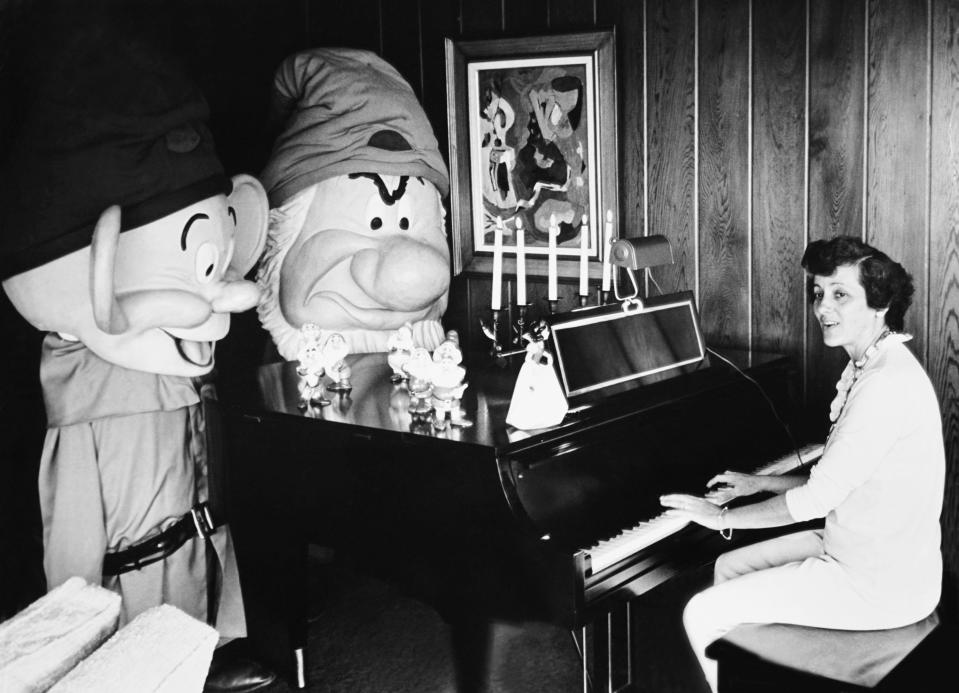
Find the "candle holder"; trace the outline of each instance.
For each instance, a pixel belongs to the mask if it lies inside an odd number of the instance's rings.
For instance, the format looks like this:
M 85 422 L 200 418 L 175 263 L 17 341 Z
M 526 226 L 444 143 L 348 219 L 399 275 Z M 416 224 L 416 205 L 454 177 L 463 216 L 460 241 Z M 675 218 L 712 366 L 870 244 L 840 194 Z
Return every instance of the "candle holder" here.
M 525 333 L 526 315 L 528 304 L 518 304 L 518 317 L 513 328 L 512 346 L 521 346 L 523 341 L 521 336 Z
M 480 319 L 480 324 L 483 332 L 491 342 L 490 355 L 495 358 L 498 358 L 502 352 L 502 346 L 499 342 L 498 336 L 499 332 L 499 320 L 501 311 L 497 309 L 492 309 L 492 322 L 489 326 L 484 320 Z

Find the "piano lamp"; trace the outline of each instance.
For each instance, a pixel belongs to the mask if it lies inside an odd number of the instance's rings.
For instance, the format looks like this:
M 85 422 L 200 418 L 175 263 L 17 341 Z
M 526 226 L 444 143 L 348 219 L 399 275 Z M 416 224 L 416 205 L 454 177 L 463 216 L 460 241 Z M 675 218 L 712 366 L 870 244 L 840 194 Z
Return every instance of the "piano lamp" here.
M 613 272 L 614 294 L 617 300 L 622 301 L 626 305 L 631 304 L 641 309 L 643 306 L 642 299 L 638 298 L 639 288 L 634 274 L 635 270 L 644 269 L 647 273 L 649 268 L 674 263 L 671 246 L 667 238 L 661 235 L 650 235 L 646 236 L 627 238 L 621 238 L 614 241 L 611 247 L 610 260 L 611 265 L 624 268 L 629 277 L 633 290 L 631 294 L 626 296 L 620 295 L 619 282 L 619 272 Z

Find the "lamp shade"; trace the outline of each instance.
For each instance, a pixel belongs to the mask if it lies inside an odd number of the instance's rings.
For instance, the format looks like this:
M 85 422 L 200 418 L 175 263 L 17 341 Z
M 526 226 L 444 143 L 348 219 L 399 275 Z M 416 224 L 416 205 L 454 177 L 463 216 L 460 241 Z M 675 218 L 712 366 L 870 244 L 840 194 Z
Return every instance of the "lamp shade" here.
M 651 235 L 639 237 L 617 239 L 613 242 L 610 254 L 610 261 L 612 265 L 634 270 L 674 263 L 671 246 L 667 238 L 661 235 Z

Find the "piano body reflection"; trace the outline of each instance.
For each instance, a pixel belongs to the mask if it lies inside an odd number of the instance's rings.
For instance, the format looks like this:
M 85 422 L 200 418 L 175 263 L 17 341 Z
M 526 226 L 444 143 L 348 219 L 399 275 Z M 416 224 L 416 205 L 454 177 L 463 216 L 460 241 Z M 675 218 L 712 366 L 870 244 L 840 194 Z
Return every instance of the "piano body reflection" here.
M 777 473 L 800 464 L 779 417 L 789 417 L 794 373 L 788 359 L 772 355 L 725 352 L 754 382 L 718 359 L 706 360 L 672 377 L 637 381 L 567 417 L 559 427 L 525 433 L 506 426 L 505 417 L 521 358 L 502 369 L 477 357 L 469 359 L 463 408 L 474 426 L 437 432 L 410 419 L 405 386 L 392 384 L 385 354 L 351 356 L 353 391 L 346 395 L 331 393 L 332 405 L 300 410 L 296 363 L 276 363 L 218 385 L 227 509 L 237 548 L 253 644 L 275 666 L 303 685 L 302 648 L 306 640 L 306 542 L 318 542 L 437 609 L 456 631 L 500 620 L 540 619 L 580 629 L 687 568 L 706 564 L 731 546 L 712 531 L 662 521 L 658 497 L 667 490 L 701 493 L 708 478 L 725 469 L 752 471 L 779 458 Z M 481 656 L 476 637 L 466 636 L 465 654 Z

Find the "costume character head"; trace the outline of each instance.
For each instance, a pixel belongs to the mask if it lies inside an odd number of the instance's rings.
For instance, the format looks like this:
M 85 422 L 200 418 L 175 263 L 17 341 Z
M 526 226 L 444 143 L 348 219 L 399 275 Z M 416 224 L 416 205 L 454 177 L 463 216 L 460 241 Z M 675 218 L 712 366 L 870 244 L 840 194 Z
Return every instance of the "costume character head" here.
M 410 322 L 415 344 L 433 350 L 445 336 L 440 321 L 446 307 L 451 273 L 442 199 L 449 191 L 449 176 L 428 121 L 410 86 L 394 68 L 373 53 L 351 49 L 316 49 L 291 56 L 280 67 L 276 75 L 273 111 L 283 124 L 263 176 L 271 204 L 269 240 L 257 278 L 265 293 L 257 312 L 284 359 L 295 359 L 297 331 L 304 322 L 314 322 L 326 333 L 339 333 L 347 340 L 350 353 L 389 351 L 389 336 Z
M 119 34 L 106 43 L 98 31 L 77 31 L 70 41 L 68 63 L 40 72 L 22 128 L 0 170 L 0 277 L 14 307 L 36 328 L 78 340 L 104 360 L 131 369 L 170 375 L 197 376 L 213 368 L 213 344 L 229 331 L 229 313 L 250 309 L 258 302 L 259 287 L 243 278 L 255 263 L 265 242 L 268 209 L 264 188 L 251 176 L 225 177 L 206 124 L 208 109 L 203 97 L 174 60 L 138 38 Z

